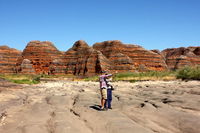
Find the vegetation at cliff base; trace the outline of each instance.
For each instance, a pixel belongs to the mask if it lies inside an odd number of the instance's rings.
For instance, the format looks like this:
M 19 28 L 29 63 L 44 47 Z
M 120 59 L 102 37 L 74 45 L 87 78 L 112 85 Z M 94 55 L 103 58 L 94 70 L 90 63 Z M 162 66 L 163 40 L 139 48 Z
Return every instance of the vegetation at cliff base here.
M 26 75 L 22 74 L 24 75 L 20 74 L 2 74 L 4 75 L 0 75 L 0 78 L 2 78 L 9 81 L 20 84 L 35 84 L 40 83 L 40 77 L 42 76 L 38 75 Z
M 113 75 L 113 81 L 127 81 L 131 82 L 153 80 L 174 80 L 178 79 L 187 80 L 200 80 L 200 66 L 195 66 L 197 67 L 185 67 L 181 69 L 174 71 L 159 71 L 139 72 L 132 72 L 118 73 Z M 0 78 L 2 78 L 9 81 L 20 84 L 37 84 L 44 79 L 56 79 L 58 80 L 63 79 L 67 79 L 73 81 L 80 81 L 78 80 L 87 81 L 95 81 L 95 82 L 99 81 L 99 76 L 92 76 L 84 78 L 77 77 L 73 75 L 35 75 L 15 74 L 2 74 L 1 73 Z
M 99 81 L 99 76 L 90 76 L 92 77 L 88 77 L 84 78 L 84 81 Z
M 171 71 L 161 71 L 163 72 L 155 71 L 150 71 L 148 72 L 132 72 L 118 73 L 113 75 L 113 81 L 128 81 L 133 82 L 137 81 L 150 80 L 172 80 L 176 79 L 175 73 L 177 72 Z M 83 80 L 85 81 L 97 81 L 99 80 L 99 76 L 91 76 L 93 77 L 88 77 Z
M 17 83 L 20 84 L 37 84 L 41 82 L 42 81 L 44 81 L 44 79 L 54 79 L 58 80 L 63 79 L 67 79 L 72 81 L 79 80 L 79 78 L 73 75 L 49 75 L 39 74 L 35 75 L 27 74 L 0 74 L 0 78 L 7 80 L 11 82 Z
M 151 71 L 147 72 L 133 72 L 119 73 L 114 76 L 114 80 L 117 81 L 131 81 L 131 82 L 135 81 L 150 80 L 172 80 L 176 79 L 176 72 L 174 71 Z
M 125 81 L 134 82 L 138 81 L 155 80 L 166 80 L 164 81 L 180 79 L 185 80 L 200 80 L 200 66 L 195 66 L 197 67 L 186 67 L 179 69 L 175 71 L 157 71 L 139 72 L 130 72 L 118 73 L 113 75 L 113 81 Z M 83 80 L 85 81 L 98 81 L 99 76 L 91 76 L 93 77 L 88 77 Z
M 189 79 L 196 80 L 200 80 L 200 66 L 195 66 L 197 67 L 185 67 L 177 71 L 177 73 L 176 77 L 179 79 L 187 80 L 186 79 L 188 80 Z

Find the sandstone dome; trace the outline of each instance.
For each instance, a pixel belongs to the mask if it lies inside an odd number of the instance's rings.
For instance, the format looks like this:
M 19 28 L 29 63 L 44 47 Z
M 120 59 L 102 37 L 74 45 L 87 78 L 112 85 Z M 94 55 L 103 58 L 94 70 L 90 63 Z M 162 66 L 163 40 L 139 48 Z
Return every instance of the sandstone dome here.
M 36 73 L 43 73 L 47 74 L 49 71 L 49 66 L 53 64 L 53 60 L 62 60 L 62 52 L 59 51 L 54 45 L 54 44 L 48 41 L 33 41 L 29 42 L 24 50 L 23 50 L 21 58 L 19 58 L 17 64 L 22 64 L 22 62 L 25 58 L 26 59 L 30 60 L 32 64 L 34 69 L 35 69 Z M 60 61 L 62 62 L 64 61 Z

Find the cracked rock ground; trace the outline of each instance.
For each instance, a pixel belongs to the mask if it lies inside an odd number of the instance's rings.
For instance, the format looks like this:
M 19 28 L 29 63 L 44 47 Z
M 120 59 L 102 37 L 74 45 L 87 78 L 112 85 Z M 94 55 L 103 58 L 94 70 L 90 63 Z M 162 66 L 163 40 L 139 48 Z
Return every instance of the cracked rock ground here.
M 100 102 L 99 86 L 99 82 L 64 81 L 64 80 L 44 82 L 36 85 L 17 85 L 0 79 L 0 133 L 200 133 L 200 81 L 190 81 L 186 82 L 180 81 L 150 81 L 133 83 L 123 82 L 114 82 L 113 85 L 116 89 L 113 93 L 113 110 L 101 111 L 98 110 Z

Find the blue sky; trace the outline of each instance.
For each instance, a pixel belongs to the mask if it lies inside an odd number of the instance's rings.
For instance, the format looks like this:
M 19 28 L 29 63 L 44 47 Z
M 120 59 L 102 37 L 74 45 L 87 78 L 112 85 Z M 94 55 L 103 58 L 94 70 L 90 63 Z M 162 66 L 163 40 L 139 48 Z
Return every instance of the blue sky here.
M 96 42 L 100 42 L 108 40 L 120 40 L 124 43 L 133 44 L 137 44 L 147 49 L 157 49 L 162 50 L 166 48 L 196 46 L 200 46 L 200 0 L 0 0 L 0 45 L 7 45 L 10 47 L 23 50 L 29 41 L 34 40 L 46 41 L 47 40 L 53 42 L 54 44 L 59 50 L 64 51 L 68 50 L 77 40 L 84 40 L 91 46 Z

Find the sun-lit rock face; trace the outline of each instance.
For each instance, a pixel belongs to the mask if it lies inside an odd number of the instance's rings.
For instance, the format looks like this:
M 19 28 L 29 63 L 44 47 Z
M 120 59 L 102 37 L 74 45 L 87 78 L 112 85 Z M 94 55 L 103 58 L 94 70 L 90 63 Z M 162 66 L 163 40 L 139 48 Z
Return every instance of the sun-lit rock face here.
M 200 65 L 200 47 L 187 47 L 189 48 L 179 47 L 181 48 L 176 48 L 166 49 L 162 51 L 162 53 L 164 56 L 166 60 L 166 63 L 169 68 L 169 69 L 173 70 L 185 67 L 186 66 L 191 66 Z
M 16 73 L 16 62 L 18 58 L 21 54 L 21 51 L 11 48 L 10 48 L 7 46 L 0 46 L 0 74 L 12 73 Z
M 31 41 L 31 43 L 30 41 L 24 50 L 23 49 L 22 55 L 19 59 L 18 57 L 17 66 L 18 73 L 33 74 L 61 74 L 65 73 L 64 70 L 65 69 L 64 65 L 63 54 L 50 42 L 46 41 L 42 42 L 38 41 Z
M 65 63 L 67 67 L 66 73 L 68 74 L 81 75 L 94 75 L 99 73 L 104 69 L 109 69 L 110 65 L 109 62 L 105 56 L 99 51 L 95 50 L 91 47 L 89 47 L 87 43 L 84 41 L 80 40 L 76 42 L 75 43 L 72 48 L 68 50 L 65 54 Z
M 6 46 L 0 46 L 0 73 L 11 73 L 34 74 L 69 74 L 82 76 L 87 75 L 95 75 L 99 74 L 103 71 L 116 72 L 141 72 L 153 70 L 158 71 L 169 70 L 169 69 L 173 70 L 181 68 L 185 66 L 191 66 L 200 65 L 200 47 L 176 48 L 166 49 L 161 52 L 158 50 L 147 50 L 138 45 L 124 44 L 117 40 L 111 41 L 107 41 L 96 43 L 92 46 L 89 46 L 84 40 L 79 40 L 68 50 L 64 52 L 59 51 L 51 42 L 45 41 L 32 41 L 28 43 L 25 49 L 21 52 L 15 49 L 10 48 Z
M 123 44 L 122 42 L 118 41 L 104 41 L 106 42 L 97 43 L 93 45 L 93 48 L 100 51 L 112 62 L 115 67 L 112 69 L 116 69 L 116 71 L 120 70 L 121 71 L 133 71 L 137 70 L 138 71 L 155 70 L 159 71 L 166 70 L 167 68 L 165 63 L 163 59 L 159 54 L 152 51 L 146 50 L 140 46 L 136 45 L 128 44 Z
M 109 59 L 112 63 L 112 71 L 122 72 L 129 71 L 129 72 L 131 71 L 135 71 L 135 66 L 134 68 L 133 60 L 131 58 L 124 54 L 120 53 L 115 53 L 111 55 L 110 55 Z

